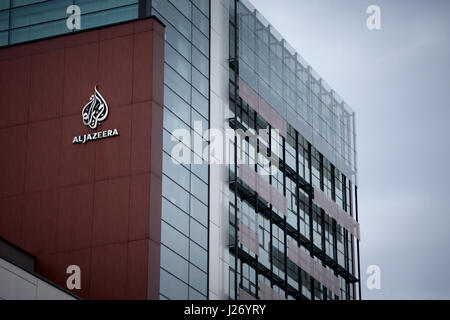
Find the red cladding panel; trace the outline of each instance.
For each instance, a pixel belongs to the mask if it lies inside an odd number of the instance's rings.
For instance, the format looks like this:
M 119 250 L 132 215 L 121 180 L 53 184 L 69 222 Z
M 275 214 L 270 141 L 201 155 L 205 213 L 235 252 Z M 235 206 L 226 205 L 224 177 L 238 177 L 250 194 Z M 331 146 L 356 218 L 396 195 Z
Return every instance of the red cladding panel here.
M 58 190 L 54 189 L 55 190 L 33 193 L 24 195 L 24 203 L 21 232 L 21 239 L 20 246 L 27 251 L 34 255 L 38 256 L 41 254 L 55 252 L 56 231 L 58 198 Z
M 71 291 L 82 297 L 92 299 L 159 299 L 159 278 L 161 223 L 161 196 L 164 48 L 164 27 L 152 18 L 0 49 L 0 147 L 3 151 L 0 160 L 0 235 L 37 256 L 37 272 L 65 288 L 68 275 L 65 271 L 69 265 L 78 265 L 81 269 L 81 289 Z M 96 85 L 108 104 L 109 117 L 95 130 L 83 125 L 81 110 L 88 103 Z M 72 144 L 74 137 L 118 128 L 119 135 L 82 144 Z
M 109 106 L 111 107 L 131 104 L 133 84 L 132 78 L 133 64 L 133 35 L 129 35 L 124 37 L 101 41 L 99 51 L 99 83 L 102 83 L 102 94 L 110 100 Z
M 0 197 L 22 194 L 24 187 L 26 151 L 27 131 L 27 125 L 21 125 L 12 127 L 0 129 L 0 145 L 4 151 L 0 157 Z
M 37 121 L 60 117 L 62 110 L 64 83 L 60 80 L 63 78 L 64 70 L 64 49 L 52 51 L 32 56 L 30 95 L 30 108 L 29 121 Z
M 98 82 L 98 62 L 99 42 L 92 42 L 94 43 L 83 44 L 65 49 L 65 65 L 63 82 L 64 80 L 64 92 L 63 115 L 81 115 L 81 109 L 88 101 L 89 96 L 92 92 L 94 87 Z
M 0 199 L 0 233 L 3 237 L 8 239 L 14 243 L 20 243 L 21 231 L 22 218 L 23 206 L 23 195 L 19 195 Z
M 110 108 L 107 121 L 99 127 L 96 131 L 114 128 L 118 128 L 120 136 L 119 138 L 114 138 L 106 139 L 98 143 L 94 142 L 96 149 L 96 153 L 95 176 L 96 180 L 111 179 L 115 177 L 128 176 L 130 175 L 131 142 L 131 105 L 114 108 Z
M 90 287 L 90 299 L 125 299 L 127 296 L 126 292 L 127 284 L 127 242 L 122 242 L 124 243 L 113 244 L 105 246 L 99 246 L 92 249 Z
M 145 173 L 144 174 L 134 175 L 131 177 L 130 194 L 130 205 L 128 229 L 128 236 L 130 241 L 134 240 L 145 239 L 149 236 L 149 231 L 148 227 L 150 222 L 150 217 L 148 213 L 150 210 L 150 185 L 149 183 L 151 174 Z
M 147 295 L 148 273 L 148 264 L 149 244 L 149 240 L 145 239 L 144 240 L 132 241 L 128 243 L 128 247 L 127 272 L 127 286 L 126 291 L 127 299 L 141 299 L 139 298 Z M 159 291 L 158 295 L 155 299 L 159 299 Z
M 59 187 L 88 183 L 94 181 L 95 174 L 96 152 L 96 143 L 90 143 L 82 145 L 75 145 L 66 142 L 72 140 L 74 137 L 74 132 L 76 132 L 80 135 L 91 133 L 91 129 L 85 126 L 80 126 L 80 112 L 79 114 L 62 118 L 62 130 L 60 154 L 61 158 L 58 177 L 59 177 Z
M 37 122 L 33 122 L 28 125 L 28 131 L 26 165 L 25 192 L 34 192 L 56 188 L 58 185 L 58 175 L 60 160 L 61 123 L 62 124 L 61 118 Z
M 58 211 L 56 243 L 56 251 L 66 251 L 79 249 L 89 247 L 92 242 L 92 238 L 93 228 L 87 227 L 93 225 L 94 186 L 91 182 L 90 184 L 83 184 L 65 188 L 61 188 L 59 192 L 58 205 Z
M 104 245 L 109 243 L 126 242 L 128 238 L 129 197 L 129 189 L 130 177 L 120 178 L 102 181 L 95 183 L 94 200 L 93 238 L 93 245 L 96 246 Z

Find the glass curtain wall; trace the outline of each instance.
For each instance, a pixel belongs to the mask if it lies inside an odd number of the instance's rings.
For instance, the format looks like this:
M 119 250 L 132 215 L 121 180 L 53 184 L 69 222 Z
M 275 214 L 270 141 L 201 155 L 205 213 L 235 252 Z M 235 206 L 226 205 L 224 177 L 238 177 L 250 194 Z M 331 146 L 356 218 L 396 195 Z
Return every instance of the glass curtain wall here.
M 184 146 L 189 150 L 190 164 L 181 164 L 171 157 L 172 149 L 180 142 L 173 134 L 176 129 L 184 129 L 191 133 L 191 141 L 202 141 L 202 151 L 207 145 L 207 141 L 202 134 L 209 128 L 209 43 L 210 15 L 209 0 L 152 0 L 152 14 L 156 16 L 166 25 L 164 79 L 164 107 L 162 203 L 161 258 L 160 299 L 208 299 L 208 244 L 209 170 L 207 164 L 194 164 L 202 159 L 202 154 L 198 154 L 193 143 Z M 193 127 L 195 122 L 201 124 L 202 130 L 198 126 Z
M 281 213 L 240 179 L 239 166 L 230 164 L 230 299 L 238 299 L 242 289 L 256 298 L 261 298 L 263 285 L 271 287 L 275 295 L 288 299 L 355 299 L 355 284 L 358 280 L 353 265 L 354 237 L 313 202 L 313 187 L 319 188 L 350 215 L 350 179 L 342 171 L 356 173 L 354 158 L 353 113 L 337 96 L 300 58 L 253 7 L 246 1 L 230 1 L 230 109 L 231 127 L 247 129 L 271 128 L 269 124 L 239 96 L 239 78 L 251 88 L 287 121 L 287 133 L 285 137 L 276 134 L 269 137 L 269 143 L 260 139 L 253 148 L 247 140 L 235 146 L 235 152 L 244 152 L 247 164 L 252 157 L 262 159 L 275 152 L 280 161 L 280 170 L 274 175 L 266 175 L 259 161 L 250 166 L 287 199 L 287 215 Z M 340 295 L 336 294 L 290 260 L 288 256 L 288 242 L 294 243 L 336 277 L 340 283 Z M 259 245 L 258 255 L 238 241 L 240 223 L 257 234 Z M 269 153 L 265 155 L 259 152 L 261 143 L 269 146 Z M 328 143 L 328 149 L 313 138 L 320 134 L 323 143 Z M 335 159 L 342 159 L 338 164 L 343 170 L 337 168 Z M 332 160 L 327 158 L 332 149 Z M 304 129 L 309 125 L 310 131 Z
M 0 0 L 0 46 L 19 43 L 33 40 L 78 31 L 67 28 L 67 20 L 70 15 L 66 11 L 70 5 L 76 5 L 80 7 L 82 16 L 81 25 L 82 30 L 115 23 L 131 20 L 138 18 L 138 4 L 139 0 Z
M 355 147 L 354 112 L 281 36 L 257 10 L 247 0 L 240 0 L 237 10 L 239 25 L 238 39 L 239 53 L 239 76 L 286 120 L 309 141 L 337 167 L 349 178 L 353 179 L 353 175 L 356 174 Z

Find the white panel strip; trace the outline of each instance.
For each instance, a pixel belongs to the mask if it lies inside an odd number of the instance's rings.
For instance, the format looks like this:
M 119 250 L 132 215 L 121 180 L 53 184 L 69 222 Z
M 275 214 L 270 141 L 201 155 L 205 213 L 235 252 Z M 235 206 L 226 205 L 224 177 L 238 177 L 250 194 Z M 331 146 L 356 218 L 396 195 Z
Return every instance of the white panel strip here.
M 224 165 L 210 165 L 209 214 L 209 299 L 214 300 L 229 299 L 229 201 L 228 197 L 229 189 L 228 179 L 229 175 L 229 167 Z M 209 116 L 210 128 L 219 129 L 225 134 L 225 130 L 229 129 L 228 121 L 229 99 L 229 0 L 216 0 L 211 2 L 210 9 L 211 16 L 210 41 L 210 109 Z

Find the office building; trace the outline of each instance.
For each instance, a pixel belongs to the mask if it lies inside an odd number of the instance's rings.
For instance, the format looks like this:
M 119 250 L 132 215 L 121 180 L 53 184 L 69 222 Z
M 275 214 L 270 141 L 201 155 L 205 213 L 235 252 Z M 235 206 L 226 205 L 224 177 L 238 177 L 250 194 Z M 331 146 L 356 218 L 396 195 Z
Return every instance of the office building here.
M 6 154 L 0 161 L 0 236 L 29 253 L 35 258 L 35 272 L 67 290 L 68 265 L 78 265 L 81 271 L 81 289 L 69 290 L 75 295 L 88 299 L 359 299 L 359 225 L 357 221 L 356 140 L 354 112 L 314 71 L 249 2 L 229 0 L 96 0 L 45 1 L 33 0 L 0 0 L 0 145 Z M 236 135 L 225 163 L 209 165 L 202 151 L 211 144 L 209 129 L 250 131 L 268 128 L 268 136 L 242 140 Z M 189 153 L 189 161 L 177 163 L 172 152 L 181 142 Z M 180 129 L 185 130 L 201 147 L 179 140 L 173 134 Z M 277 167 L 268 170 L 268 161 Z

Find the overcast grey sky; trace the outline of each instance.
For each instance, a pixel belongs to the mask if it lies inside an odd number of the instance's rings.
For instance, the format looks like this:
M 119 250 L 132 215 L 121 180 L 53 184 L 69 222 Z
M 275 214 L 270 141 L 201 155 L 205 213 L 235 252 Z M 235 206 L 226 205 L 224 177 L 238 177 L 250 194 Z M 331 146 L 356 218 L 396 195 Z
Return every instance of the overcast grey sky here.
M 282 35 L 356 112 L 359 201 L 359 212 L 361 227 L 362 279 L 363 299 L 450 299 L 450 232 L 450 169 L 450 61 L 450 0 L 252 0 L 253 4 Z M 381 290 L 367 290 L 365 268 L 374 264 L 381 267 Z M 369 31 L 366 27 L 367 7 L 373 4 L 381 6 L 381 30 Z

